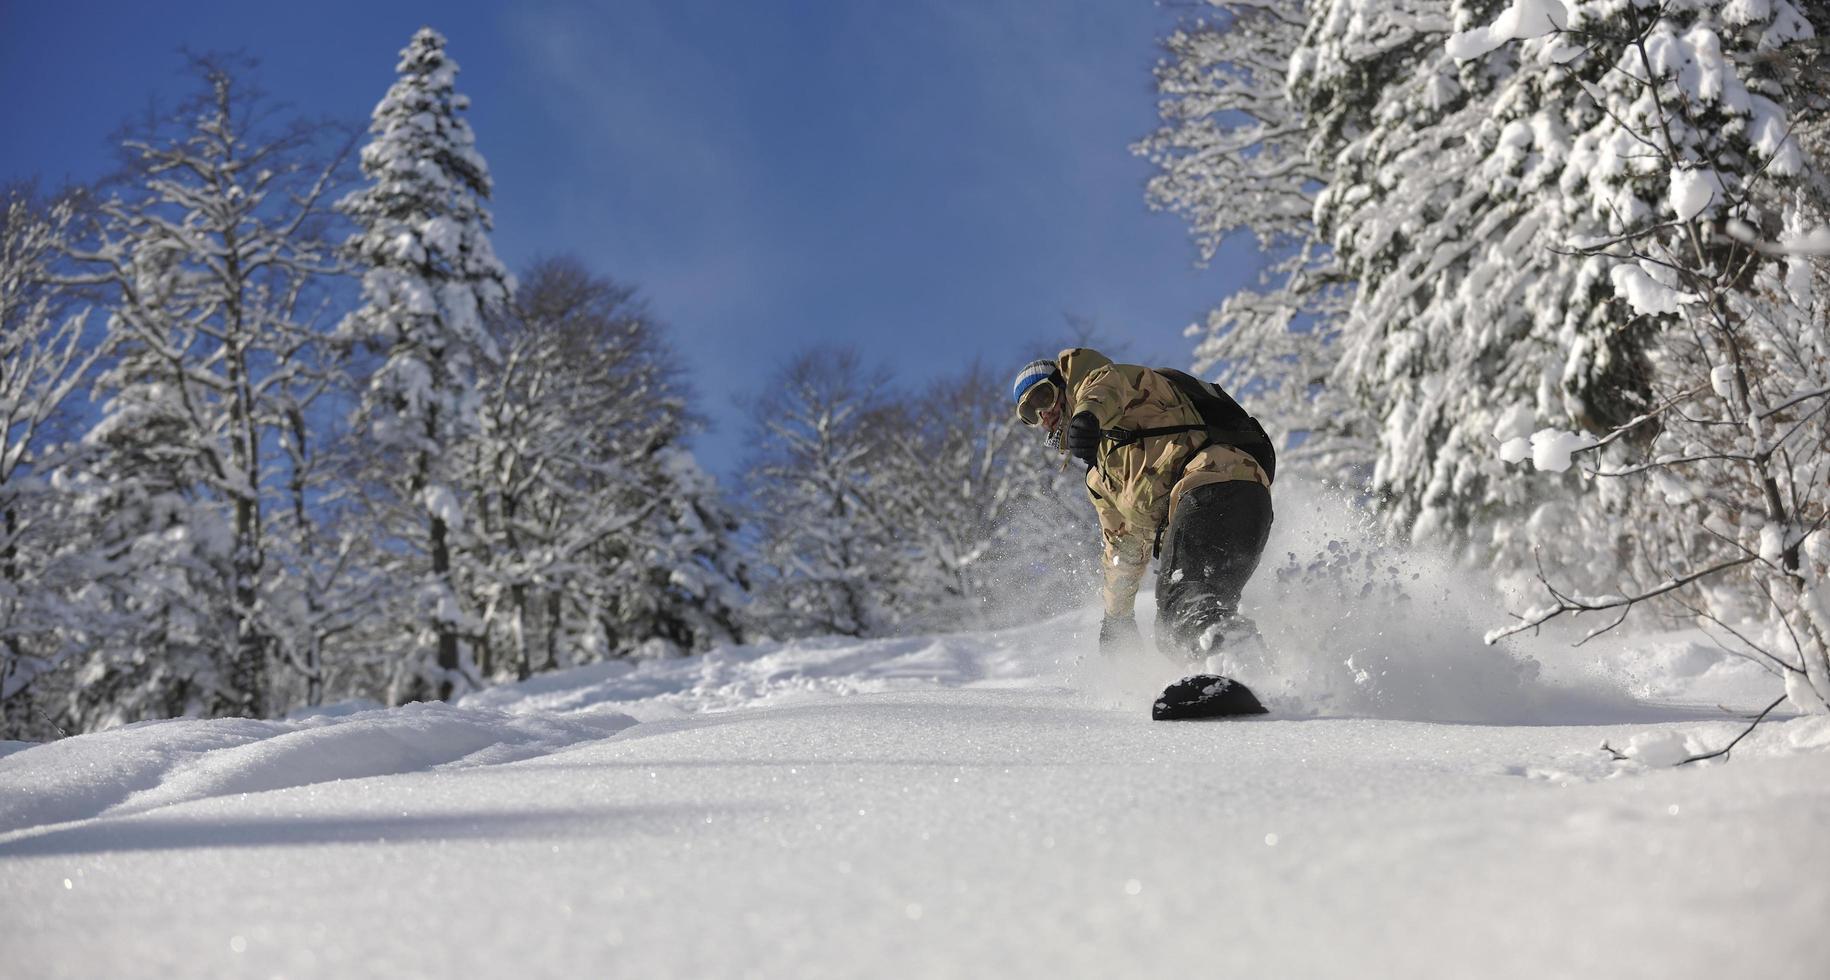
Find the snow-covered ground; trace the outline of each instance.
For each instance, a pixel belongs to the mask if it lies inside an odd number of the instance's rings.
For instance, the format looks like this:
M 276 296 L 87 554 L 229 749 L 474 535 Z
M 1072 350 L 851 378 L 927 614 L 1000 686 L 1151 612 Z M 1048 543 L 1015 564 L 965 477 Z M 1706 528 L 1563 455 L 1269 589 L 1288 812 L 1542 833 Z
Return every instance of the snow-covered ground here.
M 1739 745 L 1730 762 L 1670 767 L 1685 751 L 1726 744 L 1744 725 L 1716 705 L 1756 711 L 1778 693 L 1773 680 L 1683 634 L 1611 638 L 1578 650 L 1549 635 L 1500 649 L 1481 646 L 1484 606 L 1453 573 L 1305 535 L 1302 519 L 1288 520 L 1251 594 L 1273 654 L 1231 666 L 1265 695 L 1273 715 L 1225 722 L 1151 723 L 1147 700 L 1176 671 L 1150 656 L 1111 665 L 1089 656 L 1095 613 L 1002 632 L 754 645 L 690 659 L 605 663 L 438 705 L 334 711 L 280 722 L 172 720 L 5 752 L 0 767 L 0 971 L 6 977 L 682 976 L 1823 976 L 1830 910 L 1830 718 L 1777 716 Z

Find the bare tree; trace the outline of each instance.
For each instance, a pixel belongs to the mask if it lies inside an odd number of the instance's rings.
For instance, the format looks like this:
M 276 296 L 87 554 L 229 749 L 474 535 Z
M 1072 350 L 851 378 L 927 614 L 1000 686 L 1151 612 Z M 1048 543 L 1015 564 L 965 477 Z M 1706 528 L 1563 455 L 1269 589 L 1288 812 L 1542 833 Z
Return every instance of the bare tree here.
M 914 440 L 907 414 L 899 411 L 888 370 L 868 367 L 856 349 L 816 346 L 798 353 L 781 368 L 751 405 L 754 454 L 744 476 L 761 540 L 759 554 L 764 572 L 759 614 L 774 632 L 872 635 L 904 619 L 914 592 L 902 586 L 912 550 L 908 537 L 913 528 L 899 526 L 894 505 L 897 489 L 889 461 L 898 453 L 897 442 Z
M 935 381 L 898 405 L 908 420 L 900 426 L 907 436 L 887 443 L 892 450 L 885 467 L 897 522 L 916 552 L 903 585 L 919 604 L 913 615 L 917 623 L 945 628 L 1031 618 L 1060 575 L 1075 575 L 1093 537 L 1080 468 L 1066 465 L 1037 430 L 1024 425 L 1014 413 L 1003 374 L 976 363 Z
M 66 619 L 57 608 L 61 590 L 50 581 L 55 542 L 48 537 L 50 476 L 60 454 L 46 428 L 87 379 L 100 354 L 97 347 L 84 344 L 87 310 L 60 317 L 49 286 L 54 265 L 70 234 L 71 204 L 66 200 L 45 208 L 35 206 L 26 193 L 15 189 L 0 197 L 5 212 L 0 217 L 0 738 L 25 731 L 27 720 L 10 717 L 35 679 L 56 666 L 72 649 Z
M 625 633 L 614 611 L 622 583 L 637 577 L 629 565 L 650 556 L 652 518 L 667 502 L 667 491 L 645 480 L 646 462 L 679 435 L 686 414 L 669 354 L 633 290 L 592 274 L 574 259 L 548 259 L 531 268 L 512 306 L 491 322 L 501 358 L 481 374 L 480 429 L 465 451 L 470 463 L 466 496 L 475 511 L 475 556 L 465 573 L 482 613 L 479 666 L 485 677 L 492 672 L 495 641 L 505 632 L 516 677 L 560 666 L 560 650 L 591 618 L 580 613 L 594 608 L 610 635 Z M 539 663 L 532 652 L 537 637 L 544 643 Z
M 1080 467 L 1068 467 L 1042 437 L 1017 419 L 1002 375 L 975 363 L 915 391 L 895 384 L 888 370 L 868 368 L 851 348 L 813 347 L 793 357 L 752 406 L 757 454 L 746 469 L 763 575 L 756 609 L 765 629 L 780 633 L 876 634 L 892 628 L 954 629 L 1029 618 L 1075 590 L 1056 587 L 1086 571 L 1096 547 Z
M 1200 5 L 1162 42 L 1165 56 L 1155 69 L 1160 127 L 1131 148 L 1158 168 L 1145 188 L 1148 205 L 1184 218 L 1203 264 L 1211 262 L 1231 235 L 1249 234 L 1269 263 L 1256 287 L 1235 292 L 1188 333 L 1197 337 L 1194 366 L 1278 419 L 1281 431 L 1303 434 L 1300 443 L 1280 451 L 1286 472 L 1303 472 L 1320 482 L 1364 483 L 1373 455 L 1373 439 L 1364 415 L 1333 378 L 1342 326 L 1352 301 L 1352 282 L 1315 224 L 1316 200 L 1330 179 L 1332 161 L 1308 150 L 1323 134 L 1285 89 L 1292 55 L 1302 43 L 1314 5 L 1297 0 L 1214 0 Z
M 285 455 L 274 447 L 332 381 L 315 367 L 312 352 L 323 336 L 315 317 L 324 309 L 323 281 L 337 266 L 320 235 L 348 144 L 325 146 L 339 135 L 334 127 L 307 121 L 281 122 L 251 80 L 253 62 L 228 56 L 193 56 L 191 65 L 201 89 L 170 117 L 123 143 L 137 163 L 129 196 L 104 201 L 96 240 L 70 251 L 85 270 L 65 282 L 104 287 L 111 306 L 107 352 L 111 362 L 99 386 L 112 396 L 89 440 L 102 461 L 130 453 L 164 472 L 165 491 L 184 501 L 185 517 L 162 505 L 146 512 L 153 524 L 119 527 L 115 547 L 151 558 L 147 536 L 165 536 L 175 520 L 190 527 L 184 544 L 198 574 L 220 574 L 223 586 L 190 598 L 175 590 L 165 598 L 190 607 L 207 619 L 221 611 L 233 648 L 202 696 L 210 712 L 262 715 L 271 709 L 269 665 L 279 639 L 263 616 L 264 595 L 285 578 L 271 529 L 276 473 L 310 467 L 297 444 Z M 101 462 L 88 486 L 102 494 L 119 493 Z M 117 567 L 119 588 L 135 590 L 138 563 Z M 129 601 L 152 616 L 165 606 L 142 598 Z

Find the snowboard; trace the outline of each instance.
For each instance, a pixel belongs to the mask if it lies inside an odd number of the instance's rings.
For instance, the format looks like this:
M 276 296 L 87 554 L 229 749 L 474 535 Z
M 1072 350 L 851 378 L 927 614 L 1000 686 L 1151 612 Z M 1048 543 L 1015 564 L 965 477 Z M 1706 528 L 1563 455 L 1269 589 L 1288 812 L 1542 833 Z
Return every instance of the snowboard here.
M 1269 711 L 1244 684 L 1216 674 L 1196 674 L 1182 679 L 1168 686 L 1152 706 L 1152 720 L 1182 720 L 1265 714 Z

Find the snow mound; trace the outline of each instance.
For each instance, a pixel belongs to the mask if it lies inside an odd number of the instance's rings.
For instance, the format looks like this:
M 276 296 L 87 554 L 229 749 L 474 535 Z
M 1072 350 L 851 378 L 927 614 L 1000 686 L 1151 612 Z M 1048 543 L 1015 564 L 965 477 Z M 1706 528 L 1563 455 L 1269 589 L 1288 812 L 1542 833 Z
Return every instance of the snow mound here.
M 1644 775 L 1655 770 L 1719 766 L 1731 760 L 1781 759 L 1830 749 L 1830 716 L 1813 715 L 1781 720 L 1768 720 L 1748 732 L 1748 720 L 1721 721 L 1645 730 L 1631 734 L 1616 743 L 1603 742 L 1586 751 L 1563 754 L 1549 764 L 1519 768 L 1516 775 L 1563 784 L 1610 780 Z M 1728 755 L 1705 759 L 1701 757 L 1732 746 Z
M 308 716 L 275 721 L 185 719 L 143 723 L 39 745 L 6 742 L 0 754 L 0 834 L 42 825 L 137 812 L 191 800 L 424 770 L 497 764 L 537 757 L 621 732 L 641 721 L 900 690 L 958 687 L 1031 687 L 1060 665 L 1053 651 L 1069 648 L 1055 632 L 1074 629 L 1070 620 L 996 633 L 878 639 L 823 638 L 723 648 L 695 657 L 612 661 L 479 691 L 453 704 L 417 703 L 393 709 L 333 706 Z
M 1690 734 L 1674 729 L 1661 729 L 1635 734 L 1619 752 L 1629 759 L 1650 767 L 1667 767 L 1677 765 L 1694 756 L 1707 752 Z
M 58 740 L 0 757 L 0 833 L 41 825 L 144 810 L 199 798 L 258 792 L 332 781 L 427 770 L 442 766 L 494 764 L 545 754 L 584 741 L 606 737 L 635 723 L 633 718 L 614 712 L 579 713 L 564 718 L 515 716 L 481 708 L 419 703 L 393 708 L 281 721 L 238 719 L 156 721 Z

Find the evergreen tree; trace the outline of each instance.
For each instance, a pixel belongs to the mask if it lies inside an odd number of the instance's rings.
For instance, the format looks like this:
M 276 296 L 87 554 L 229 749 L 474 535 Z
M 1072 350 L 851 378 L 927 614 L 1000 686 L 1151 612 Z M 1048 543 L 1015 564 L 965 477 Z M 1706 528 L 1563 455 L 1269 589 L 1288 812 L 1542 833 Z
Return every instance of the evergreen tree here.
M 617 611 L 625 645 L 649 651 L 702 652 L 714 646 L 744 641 L 749 613 L 750 571 L 736 541 L 741 521 L 723 499 L 716 482 L 683 447 L 664 447 L 635 464 L 647 494 L 658 503 L 654 513 L 637 528 L 637 552 L 622 564 L 637 576 L 620 590 L 608 607 Z
M 1176 213 L 1187 221 L 1203 263 L 1210 262 L 1228 236 L 1246 231 L 1271 262 L 1258 287 L 1233 293 L 1196 328 L 1195 367 L 1245 399 L 1275 432 L 1300 435 L 1295 444 L 1280 446 L 1280 472 L 1360 486 L 1373 456 L 1369 425 L 1331 379 L 1350 291 L 1333 253 L 1318 236 L 1314 219 L 1315 199 L 1327 176 L 1327 162 L 1307 156 L 1312 131 L 1305 113 L 1285 94 L 1289 62 L 1307 27 L 1303 1 L 1212 0 L 1204 14 L 1184 23 L 1162 42 L 1166 56 L 1155 69 L 1161 127 L 1131 148 L 1159 168 L 1146 187 L 1149 206 Z
M 396 698 L 427 694 L 443 698 L 478 681 L 464 643 L 479 627 L 455 580 L 455 561 L 465 534 L 456 449 L 477 432 L 477 373 L 497 357 L 484 317 L 509 300 L 514 284 L 490 246 L 489 173 L 463 113 L 469 101 L 454 88 L 458 65 L 445 53 L 445 38 L 427 27 L 414 34 L 397 65 L 398 79 L 375 109 L 360 164 L 368 185 L 344 198 L 339 207 L 358 227 L 345 251 L 362 272 L 362 304 L 340 326 L 341 337 L 376 350 L 381 360 L 368 384 L 357 426 L 371 446 L 371 503 L 400 555 L 388 572 L 399 588 L 397 616 L 432 659 L 411 664 Z
M 1648 402 L 1644 330 L 1622 327 L 1592 263 L 1559 247 L 1598 226 L 1561 205 L 1542 155 L 1521 149 L 1524 136 L 1562 132 L 1552 112 L 1539 112 L 1510 59 L 1460 67 L 1442 48 L 1464 10 L 1428 0 L 1316 0 L 1307 4 L 1215 2 L 1217 18 L 1183 27 L 1167 43 L 1172 57 L 1158 69 L 1165 127 L 1138 147 L 1163 168 L 1151 186 L 1152 202 L 1184 214 L 1208 255 L 1223 234 L 1247 228 L 1276 260 L 1264 286 L 1235 295 L 1211 316 L 1196 358 L 1270 416 L 1305 432 L 1286 468 L 1369 489 L 1381 503 L 1389 525 L 1407 537 L 1462 546 L 1473 560 L 1505 569 L 1587 548 L 1582 536 L 1563 533 L 1587 514 L 1604 519 L 1625 507 L 1619 493 L 1551 473 L 1518 480 L 1491 453 L 1496 433 L 1509 437 L 1535 419 L 1623 421 Z M 1547 495 L 1575 502 L 1544 506 Z
M 1824 292 L 1830 274 L 1830 173 L 1825 156 L 1830 83 L 1820 39 L 1830 27 L 1830 11 L 1789 3 L 1554 3 L 1544 0 L 1498 20 L 1474 19 L 1446 47 L 1469 64 L 1516 55 L 1521 86 L 1569 131 L 1519 133 L 1519 148 L 1540 154 L 1567 211 L 1596 225 L 1596 233 L 1570 242 L 1567 251 L 1590 265 L 1627 325 L 1651 338 L 1644 349 L 1652 396 L 1645 412 L 1583 435 L 1548 429 L 1512 438 L 1500 455 L 1515 462 L 1530 454 L 1538 468 L 1567 469 L 1572 451 L 1594 459 L 1584 475 L 1630 496 L 1637 535 L 1648 546 L 1652 574 L 1594 598 L 1544 580 L 1552 601 L 1527 612 L 1522 629 L 1566 613 L 1607 612 L 1610 628 L 1642 603 L 1692 616 L 1725 644 L 1783 677 L 1789 699 L 1801 710 L 1830 711 L 1830 424 L 1830 315 Z
M 1636 70 L 1623 59 L 1584 56 L 1576 39 L 1565 48 L 1471 44 L 1506 4 L 1316 0 L 1305 5 L 1214 1 L 1214 19 L 1189 24 L 1172 36 L 1158 75 L 1164 128 L 1137 147 L 1162 168 L 1151 186 L 1151 203 L 1183 213 L 1206 251 L 1233 229 L 1250 227 L 1271 254 L 1287 257 L 1265 287 L 1228 298 L 1196 350 L 1236 388 L 1268 395 L 1269 411 L 1300 419 L 1305 406 L 1339 420 L 1314 423 L 1329 439 L 1322 476 L 1355 462 L 1355 434 L 1370 437 L 1370 483 L 1391 526 L 1414 539 L 1452 543 L 1501 570 L 1558 567 L 1589 585 L 1648 570 L 1654 559 L 1633 527 L 1644 498 L 1619 481 L 1585 480 L 1574 471 L 1518 474 L 1492 451 L 1546 424 L 1602 432 L 1640 418 L 1660 404 L 1666 327 L 1632 308 L 1605 257 L 1583 246 L 1632 233 L 1666 194 L 1667 170 L 1629 128 L 1657 135 L 1681 102 L 1618 94 Z M 1570 24 L 1641 41 L 1650 60 L 1695 76 L 1689 97 L 1702 122 L 1752 143 L 1753 155 L 1729 153 L 1791 182 L 1773 107 L 1801 105 L 1798 85 L 1781 97 L 1770 87 L 1781 51 L 1807 19 L 1790 4 L 1748 6 L 1700 2 L 1573 5 Z M 1743 93 L 1706 91 L 1742 53 L 1769 60 Z M 1655 429 L 1642 425 L 1596 450 L 1613 467 L 1641 452 Z M 1564 4 L 1526 0 L 1509 8 L 1508 22 L 1563 15 Z M 1690 55 L 1681 40 L 1700 28 L 1720 38 L 1721 51 Z M 1677 167 L 1695 184 L 1713 167 L 1694 156 Z M 1796 117 L 1799 146 L 1808 137 L 1808 116 Z
M 1460 69 L 1443 51 L 1454 11 L 1437 3 L 1404 2 L 1374 7 L 1339 0 L 1319 6 L 1291 63 L 1290 90 L 1312 123 L 1311 158 L 1330 162 L 1316 210 L 1321 232 L 1356 285 L 1335 379 L 1348 388 L 1380 437 L 1372 485 L 1387 502 L 1391 523 L 1416 539 L 1473 544 L 1479 561 L 1501 558 L 1482 536 L 1526 518 L 1555 476 L 1522 481 L 1508 477 L 1491 454 L 1495 432 L 1517 427 L 1519 417 L 1565 417 L 1572 413 L 1620 421 L 1646 403 L 1638 335 L 1614 329 L 1585 263 L 1552 250 L 1583 229 L 1564 220 L 1542 157 L 1519 151 L 1519 134 L 1531 132 L 1533 109 L 1511 92 L 1517 66 L 1506 62 Z M 1546 113 L 1537 120 L 1553 136 L 1561 126 Z

